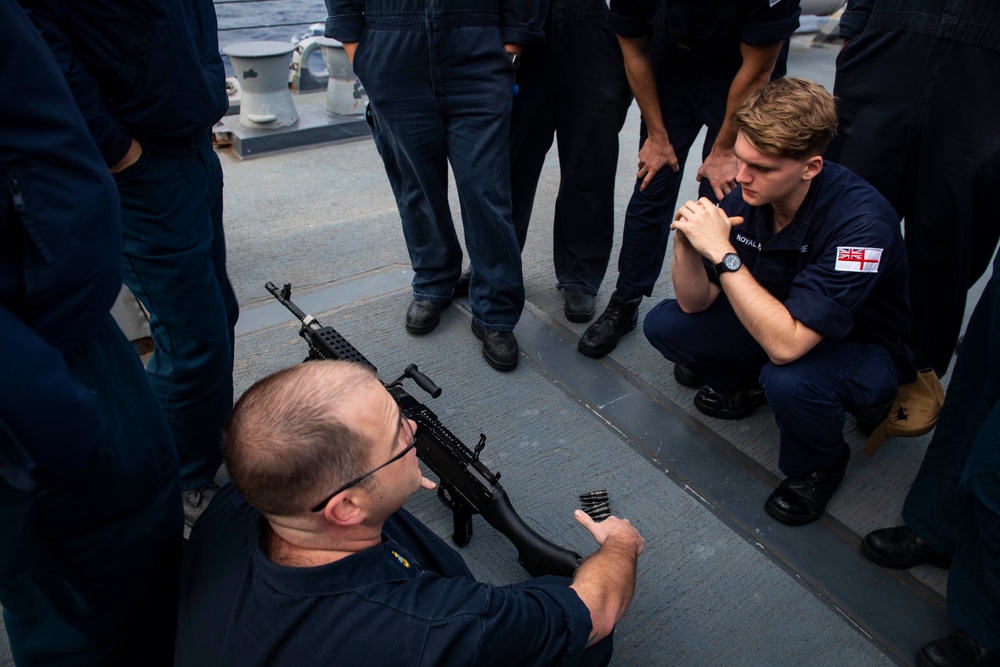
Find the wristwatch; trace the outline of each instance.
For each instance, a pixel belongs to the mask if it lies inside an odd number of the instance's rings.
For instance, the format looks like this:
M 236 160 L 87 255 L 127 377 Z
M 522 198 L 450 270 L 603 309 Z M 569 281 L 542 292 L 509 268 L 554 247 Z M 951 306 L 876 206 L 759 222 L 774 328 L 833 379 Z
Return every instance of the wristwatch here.
M 521 58 L 519 54 L 511 51 L 505 51 L 512 67 L 515 71 L 518 70 L 521 62 Z
M 726 253 L 720 263 L 714 265 L 713 267 L 717 275 L 727 272 L 737 272 L 742 266 L 742 262 L 738 254 L 734 253 Z

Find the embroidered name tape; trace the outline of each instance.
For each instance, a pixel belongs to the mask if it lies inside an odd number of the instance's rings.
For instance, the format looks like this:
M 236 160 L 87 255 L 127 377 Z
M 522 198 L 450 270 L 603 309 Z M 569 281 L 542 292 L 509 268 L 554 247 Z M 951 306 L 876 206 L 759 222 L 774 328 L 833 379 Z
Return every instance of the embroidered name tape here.
M 850 247 L 838 247 L 835 271 L 868 272 L 877 273 L 883 248 Z

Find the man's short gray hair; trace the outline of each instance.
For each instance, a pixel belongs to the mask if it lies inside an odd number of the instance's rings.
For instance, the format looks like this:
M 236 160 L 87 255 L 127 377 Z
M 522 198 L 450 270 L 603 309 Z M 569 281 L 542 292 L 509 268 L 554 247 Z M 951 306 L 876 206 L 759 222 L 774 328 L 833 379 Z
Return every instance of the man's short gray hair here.
M 371 369 L 363 364 L 343 361 L 310 361 L 277 372 L 257 382 L 245 392 L 235 406 L 223 435 L 222 446 L 227 468 L 234 485 L 250 505 L 266 515 L 289 516 L 306 511 L 327 493 L 367 471 L 370 445 L 363 435 L 349 425 L 347 418 L 352 412 L 363 408 L 358 399 L 367 383 L 379 382 Z

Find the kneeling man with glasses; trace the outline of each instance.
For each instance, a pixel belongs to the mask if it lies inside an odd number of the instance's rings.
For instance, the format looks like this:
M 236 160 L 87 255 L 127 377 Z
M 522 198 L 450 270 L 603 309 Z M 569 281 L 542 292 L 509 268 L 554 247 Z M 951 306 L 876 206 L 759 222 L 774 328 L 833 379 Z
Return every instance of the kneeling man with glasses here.
M 176 656 L 177 665 L 379 665 L 598 665 L 611 660 L 611 633 L 627 607 L 634 590 L 636 562 L 645 542 L 628 521 L 613 517 L 596 524 L 580 510 L 575 514 L 601 547 L 578 567 L 573 579 L 546 577 L 504 587 L 477 582 L 458 553 L 401 507 L 414 492 L 436 486 L 422 475 L 413 447 L 416 424 L 402 416 L 394 400 L 369 368 L 350 361 L 313 361 L 280 371 L 254 384 L 237 403 L 222 441 L 232 484 L 220 492 L 193 529 L 185 554 Z

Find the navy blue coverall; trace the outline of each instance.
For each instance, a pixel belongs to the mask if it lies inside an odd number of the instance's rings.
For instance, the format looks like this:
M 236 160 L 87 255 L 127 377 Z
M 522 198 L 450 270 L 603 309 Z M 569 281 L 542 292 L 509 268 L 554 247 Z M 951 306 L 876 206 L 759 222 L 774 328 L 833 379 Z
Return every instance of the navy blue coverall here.
M 267 521 L 229 485 L 221 491 L 194 528 L 184 557 L 177 644 L 177 664 L 186 667 L 214 667 L 223 664 L 245 667 L 299 667 L 305 665 L 345 665 L 356 667 L 467 665 L 506 667 L 578 666 L 609 663 L 613 635 L 585 649 L 592 626 L 589 611 L 564 577 L 541 577 L 510 586 L 494 586 L 476 581 L 458 552 L 402 508 L 384 522 L 381 543 L 328 564 L 307 569 L 275 564 L 262 546 L 270 532 Z
M 368 95 L 374 118 L 374 137 L 395 196 L 414 273 L 412 285 L 415 300 L 448 303 L 462 269 L 463 252 L 454 227 L 448 196 L 448 164 L 452 167 L 459 197 L 466 245 L 473 270 L 469 293 L 474 319 L 485 331 L 512 331 L 525 304 L 519 249 L 511 219 L 509 134 L 514 72 L 503 47 L 505 43 L 522 44 L 541 37 L 544 7 L 530 0 L 469 0 L 458 4 L 445 0 L 326 0 L 329 13 L 326 35 L 344 42 L 358 42 L 352 65 Z
M 831 464 L 843 453 L 845 412 L 887 403 L 897 395 L 900 380 L 911 381 L 905 338 L 909 329 L 906 256 L 897 220 L 890 204 L 869 184 L 842 167 L 827 160 L 791 222 L 774 235 L 771 206 L 751 207 L 743 200 L 741 187 L 737 187 L 720 204 L 729 216 L 744 216 L 744 223 L 733 227 L 731 240 L 746 268 L 765 289 L 784 304 L 792 317 L 825 337 L 823 341 L 795 362 L 776 366 L 739 320 L 723 291 L 706 311 L 686 315 L 673 299 L 662 301 L 644 319 L 644 335 L 666 358 L 688 367 L 718 393 L 727 393 L 760 381 L 780 431 L 779 467 L 787 476 L 800 476 Z M 719 283 L 712 269 L 706 267 L 710 280 Z
M 0 598 L 14 662 L 20 667 L 86 665 L 171 665 L 183 518 L 179 499 L 178 464 L 169 430 L 136 354 L 108 313 L 122 285 L 120 211 L 115 187 L 51 52 L 16 2 L 0 1 L 0 58 L 5 72 L 0 80 L 0 324 Z
M 626 301 L 650 295 L 662 269 L 669 232 L 688 152 L 703 126 L 708 129 L 701 159 L 708 157 L 724 119 L 730 87 L 742 63 L 740 43 L 761 46 L 784 42 L 798 26 L 799 6 L 798 0 L 742 0 L 736 3 L 719 0 L 611 0 L 608 24 L 619 36 L 634 38 L 648 36 L 662 118 L 679 164 L 677 173 L 667 167 L 661 168 L 644 190 L 640 190 L 641 179 L 637 179 L 626 213 L 622 246 L 619 254 L 617 288 L 619 296 Z M 700 195 L 716 201 L 711 186 L 705 178 L 700 186 Z M 646 126 L 640 126 L 640 146 L 647 140 Z M 679 8 L 679 15 L 671 14 L 671 7 Z M 678 16 L 682 16 L 687 25 L 678 24 Z M 689 48 L 678 45 L 678 38 Z
M 952 557 L 947 588 L 947 610 L 951 620 L 994 654 L 1000 654 L 1000 260 L 999 256 L 993 263 L 993 273 L 968 324 L 936 429 L 919 471 L 904 504 L 903 519 L 932 549 Z
M 968 288 L 986 272 L 1000 236 L 1000 221 L 996 214 L 996 193 L 1000 178 L 1000 132 L 997 127 L 1000 98 L 1000 4 L 994 0 L 851 0 L 840 22 L 840 35 L 850 39 L 838 56 L 835 89 L 840 126 L 826 156 L 870 181 L 893 205 L 905 222 L 905 239 L 908 251 L 913 330 L 911 343 L 918 368 L 932 367 L 941 376 L 948 369 L 962 325 Z
M 603 0 L 551 0 L 545 28 L 546 42 L 525 46 L 517 76 L 519 91 L 514 99 L 511 125 L 511 168 L 513 220 L 520 248 L 524 248 L 539 177 L 554 136 L 558 135 L 560 178 L 552 230 L 554 268 L 558 287 L 596 295 L 606 272 L 614 241 L 614 193 L 619 151 L 619 135 L 632 99 L 616 36 L 605 26 L 607 10 Z
M 212 0 L 19 0 L 52 48 L 109 169 L 125 156 L 133 139 L 143 147 L 138 161 L 114 175 L 122 205 L 122 244 L 125 282 L 149 313 L 154 350 L 146 368 L 149 380 L 166 416 L 180 459 L 183 491 L 209 485 L 221 464 L 220 435 L 233 403 L 233 344 L 238 305 L 226 272 L 226 252 L 223 226 L 222 169 L 211 143 L 211 128 L 228 108 L 224 70 L 218 48 L 217 23 Z

